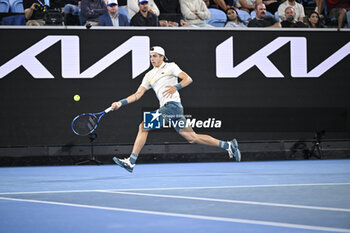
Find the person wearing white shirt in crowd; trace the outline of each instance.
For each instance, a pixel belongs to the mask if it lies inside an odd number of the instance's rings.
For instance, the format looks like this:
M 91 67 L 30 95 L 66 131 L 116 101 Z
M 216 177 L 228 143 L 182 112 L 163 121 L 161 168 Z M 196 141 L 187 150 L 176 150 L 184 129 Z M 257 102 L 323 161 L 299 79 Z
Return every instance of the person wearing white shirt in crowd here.
M 137 0 L 127 0 L 127 6 L 130 19 L 140 10 L 139 7 L 139 1 Z M 154 1 L 155 0 L 148 0 L 149 11 L 157 16 L 159 16 L 160 12 L 157 6 Z
M 210 25 L 205 23 L 204 20 L 206 20 L 210 19 L 210 13 L 204 1 L 202 0 L 180 0 L 180 5 L 182 14 L 184 18 L 184 19 L 189 25 L 197 27 L 214 27 Z
M 282 22 L 286 20 L 285 11 L 285 9 L 288 7 L 292 7 L 295 11 L 295 15 L 294 19 L 297 21 L 303 22 L 305 15 L 304 9 L 303 5 L 298 3 L 294 0 L 288 0 L 278 6 L 278 14 Z

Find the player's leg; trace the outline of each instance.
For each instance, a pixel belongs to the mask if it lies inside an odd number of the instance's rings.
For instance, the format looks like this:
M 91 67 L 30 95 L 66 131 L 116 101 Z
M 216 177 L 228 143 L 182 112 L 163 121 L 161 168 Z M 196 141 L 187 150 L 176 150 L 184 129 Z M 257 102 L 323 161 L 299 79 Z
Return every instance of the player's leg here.
M 113 159 L 118 165 L 124 168 L 130 172 L 132 172 L 139 154 L 143 147 L 147 139 L 148 134 L 150 130 L 151 129 L 144 129 L 143 126 L 143 122 L 141 122 L 139 126 L 139 130 L 136 138 L 134 144 L 132 152 L 129 158 L 121 159 L 114 157 Z
M 180 129 L 178 132 L 181 136 L 185 138 L 188 142 L 192 144 L 193 143 L 206 145 L 219 147 L 220 141 L 220 140 L 214 138 L 208 135 L 200 134 L 195 133 L 191 127 L 187 127 Z
M 239 149 L 238 148 L 238 144 L 235 138 L 231 141 L 222 141 L 212 137 L 208 135 L 200 134 L 195 133 L 191 127 L 186 127 L 177 130 L 179 134 L 185 138 L 189 143 L 193 143 L 219 147 L 228 151 L 230 158 L 231 158 L 235 157 L 236 161 L 240 161 L 241 159 L 241 154 Z
M 146 142 L 148 134 L 150 130 L 151 129 L 144 129 L 143 124 L 143 122 L 141 122 L 139 126 L 139 128 L 137 136 L 135 140 L 131 155 L 130 156 L 130 161 L 132 164 L 136 164 L 135 163 L 139 154 Z

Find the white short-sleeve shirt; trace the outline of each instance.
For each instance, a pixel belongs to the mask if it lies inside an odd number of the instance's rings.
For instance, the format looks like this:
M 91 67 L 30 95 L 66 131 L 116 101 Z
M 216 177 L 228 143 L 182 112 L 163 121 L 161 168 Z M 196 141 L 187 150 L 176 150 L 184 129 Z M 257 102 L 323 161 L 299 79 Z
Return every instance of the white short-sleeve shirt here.
M 151 88 L 154 90 L 159 101 L 161 107 L 168 102 L 172 101 L 177 102 L 181 102 L 180 96 L 178 90 L 171 96 L 165 98 L 162 93 L 169 88 L 166 86 L 175 86 L 178 82 L 178 76 L 182 71 L 177 64 L 173 63 L 168 63 L 164 62 L 158 67 L 160 68 L 155 67 L 146 74 L 143 79 L 141 85 L 148 90 Z
M 278 6 L 278 14 L 281 19 L 284 17 L 285 17 L 285 9 L 288 7 L 293 7 L 295 11 L 296 14 L 294 18 L 297 22 L 299 18 L 304 18 L 305 16 L 304 9 L 303 5 L 296 2 L 295 1 L 295 5 L 290 5 L 288 1 L 288 0 Z

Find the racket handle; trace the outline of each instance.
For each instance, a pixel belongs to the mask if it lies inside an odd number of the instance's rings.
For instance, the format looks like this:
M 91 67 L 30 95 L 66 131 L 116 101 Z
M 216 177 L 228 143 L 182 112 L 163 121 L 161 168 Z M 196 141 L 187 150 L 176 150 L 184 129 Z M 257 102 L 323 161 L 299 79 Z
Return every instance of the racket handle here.
M 108 113 L 112 111 L 112 107 L 110 107 L 106 109 L 105 112 L 106 113 Z

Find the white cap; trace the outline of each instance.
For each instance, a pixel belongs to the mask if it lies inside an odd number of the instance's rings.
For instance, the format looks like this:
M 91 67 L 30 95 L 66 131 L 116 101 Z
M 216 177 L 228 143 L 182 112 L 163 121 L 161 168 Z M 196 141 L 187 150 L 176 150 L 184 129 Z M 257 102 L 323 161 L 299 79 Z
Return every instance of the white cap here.
M 107 4 L 108 6 L 113 5 L 118 5 L 118 1 L 116 0 L 107 0 Z
M 168 59 L 165 55 L 165 51 L 162 47 L 158 46 L 155 46 L 150 49 L 150 53 L 155 52 L 153 53 L 157 53 L 165 57 L 165 60 L 169 60 Z

